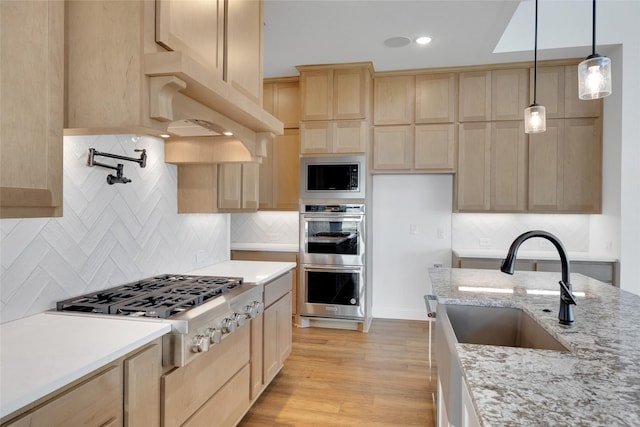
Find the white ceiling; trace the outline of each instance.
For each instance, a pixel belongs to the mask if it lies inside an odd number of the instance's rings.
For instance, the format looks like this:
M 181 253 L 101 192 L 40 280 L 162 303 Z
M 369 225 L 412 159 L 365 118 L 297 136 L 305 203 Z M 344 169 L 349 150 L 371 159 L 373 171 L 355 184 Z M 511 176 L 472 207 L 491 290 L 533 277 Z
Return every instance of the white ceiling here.
M 264 0 L 264 77 L 279 77 L 299 75 L 294 66 L 300 65 L 371 61 L 376 71 L 442 67 L 522 61 L 531 61 L 533 57 L 534 21 L 534 0 L 346 0 Z M 584 57 L 591 53 L 591 0 L 539 0 L 539 60 Z M 615 16 L 613 4 L 622 0 L 600 0 L 598 4 L 598 41 L 623 17 Z M 434 41 L 426 46 L 410 45 L 398 48 L 385 47 L 384 41 L 391 37 L 407 37 L 413 39 L 421 35 L 430 35 Z M 606 54 L 606 46 L 597 50 Z

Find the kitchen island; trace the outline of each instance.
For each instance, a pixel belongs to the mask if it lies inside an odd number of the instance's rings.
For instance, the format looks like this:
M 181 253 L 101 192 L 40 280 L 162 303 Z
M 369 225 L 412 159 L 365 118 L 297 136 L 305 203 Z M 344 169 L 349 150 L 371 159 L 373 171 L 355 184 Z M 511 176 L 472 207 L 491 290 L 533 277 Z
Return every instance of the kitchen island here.
M 640 297 L 579 274 L 571 275 L 571 282 L 578 302 L 574 309 L 576 323 L 570 327 L 558 324 L 559 290 L 560 273 L 524 272 L 518 271 L 512 276 L 497 271 L 464 269 L 429 269 L 429 278 L 439 304 L 449 304 L 515 307 L 523 310 L 571 351 L 556 351 L 472 344 L 456 343 L 455 348 L 464 384 L 468 390 L 479 424 L 485 426 L 539 426 L 543 425 L 600 426 L 640 426 Z

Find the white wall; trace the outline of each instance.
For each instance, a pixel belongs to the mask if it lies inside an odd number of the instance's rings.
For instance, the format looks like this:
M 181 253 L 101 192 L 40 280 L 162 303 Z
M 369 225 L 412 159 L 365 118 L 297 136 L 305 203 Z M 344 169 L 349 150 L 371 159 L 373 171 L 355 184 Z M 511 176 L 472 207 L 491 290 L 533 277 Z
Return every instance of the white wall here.
M 373 281 L 372 285 L 373 299 L 372 317 L 426 320 L 424 295 L 430 293 L 428 275 L 428 269 L 439 263 L 448 268 L 451 264 L 451 216 L 453 179 L 452 175 L 376 175 L 373 179 Z
M 5 322 L 53 308 L 58 300 L 163 273 L 183 273 L 200 266 L 227 260 L 229 256 L 229 215 L 177 215 L 177 168 L 164 162 L 164 146 L 161 140 L 149 137 L 136 138 L 131 135 L 112 136 L 64 137 L 64 214 L 63 218 L 21 219 L 0 219 L 0 322 Z M 135 157 L 134 148 L 146 148 L 148 155 L 147 166 L 143 169 L 134 163 L 124 162 L 124 175 L 133 181 L 127 184 L 108 185 L 105 178 L 112 170 L 86 167 L 89 146 L 105 152 Z M 115 160 L 99 158 L 106 163 L 115 164 Z

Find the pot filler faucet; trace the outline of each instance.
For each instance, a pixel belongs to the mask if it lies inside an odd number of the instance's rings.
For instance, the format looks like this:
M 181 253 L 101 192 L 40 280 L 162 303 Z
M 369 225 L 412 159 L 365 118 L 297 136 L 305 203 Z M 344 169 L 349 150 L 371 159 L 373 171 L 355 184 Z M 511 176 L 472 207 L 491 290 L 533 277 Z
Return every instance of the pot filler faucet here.
M 568 257 L 565 248 L 558 238 L 552 234 L 545 231 L 537 230 L 533 230 L 523 233 L 514 240 L 509 249 L 506 257 L 503 261 L 500 270 L 505 273 L 512 275 L 514 271 L 517 251 L 522 243 L 532 237 L 541 237 L 550 241 L 559 252 L 562 270 L 562 278 L 560 282 L 560 305 L 558 318 L 560 324 L 572 326 L 574 322 L 573 305 L 577 304 L 572 292 L 572 286 L 570 282 L 570 266 Z

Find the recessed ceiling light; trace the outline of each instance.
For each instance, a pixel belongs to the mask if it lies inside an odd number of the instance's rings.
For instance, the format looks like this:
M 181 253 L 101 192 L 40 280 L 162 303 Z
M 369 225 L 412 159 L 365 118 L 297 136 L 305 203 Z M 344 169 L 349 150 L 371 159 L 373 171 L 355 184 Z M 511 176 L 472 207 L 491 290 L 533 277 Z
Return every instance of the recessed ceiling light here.
M 415 40 L 417 44 L 421 45 L 425 45 L 430 43 L 432 40 L 432 38 L 427 36 L 423 36 L 419 37 Z
M 408 45 L 411 43 L 411 39 L 406 37 L 393 37 L 386 39 L 384 42 L 385 46 L 393 48 L 403 47 Z

